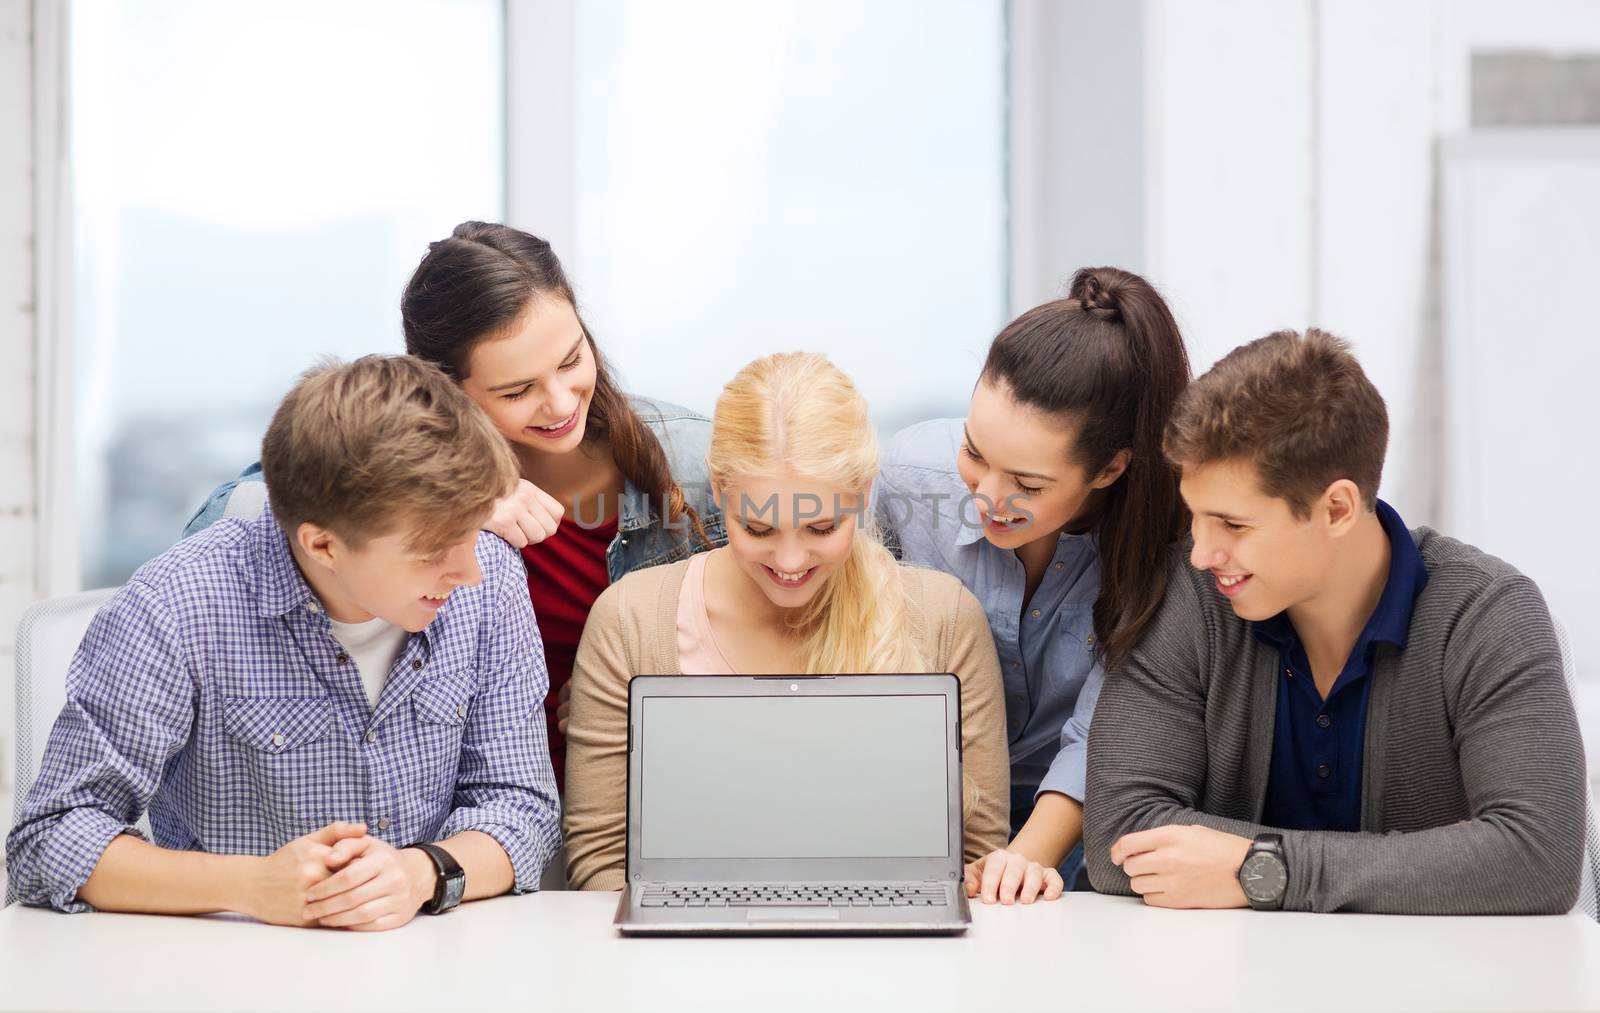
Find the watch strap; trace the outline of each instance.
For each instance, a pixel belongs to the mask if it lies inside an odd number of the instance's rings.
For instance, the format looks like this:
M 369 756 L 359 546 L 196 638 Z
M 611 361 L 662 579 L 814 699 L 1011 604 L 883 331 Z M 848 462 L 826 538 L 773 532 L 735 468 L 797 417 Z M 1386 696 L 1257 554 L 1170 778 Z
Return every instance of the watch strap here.
M 421 851 L 430 858 L 436 872 L 435 888 L 432 898 L 422 909 L 429 914 L 441 914 L 453 908 L 459 901 L 458 893 L 455 902 L 448 902 L 449 895 L 448 884 L 453 880 L 464 880 L 464 871 L 451 854 L 443 848 L 431 843 L 417 843 L 409 846 Z
M 1277 833 L 1262 833 L 1254 839 L 1244 861 L 1241 865 L 1241 872 L 1250 859 L 1259 854 L 1269 854 L 1275 857 L 1284 870 L 1285 884 L 1274 901 L 1258 901 L 1246 894 L 1246 898 L 1251 907 L 1256 910 L 1280 910 L 1287 894 L 1287 885 L 1288 867 L 1283 847 L 1283 836 Z

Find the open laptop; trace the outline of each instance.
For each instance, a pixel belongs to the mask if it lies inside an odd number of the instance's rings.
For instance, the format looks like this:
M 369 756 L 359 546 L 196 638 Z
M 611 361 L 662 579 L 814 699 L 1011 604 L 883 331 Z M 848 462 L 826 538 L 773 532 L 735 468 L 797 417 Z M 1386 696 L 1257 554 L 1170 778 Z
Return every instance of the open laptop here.
M 772 676 L 637 676 L 630 682 L 626 883 L 614 923 L 626 934 L 961 933 L 971 920 L 962 880 L 962 792 L 959 681 L 951 674 L 918 675 Z

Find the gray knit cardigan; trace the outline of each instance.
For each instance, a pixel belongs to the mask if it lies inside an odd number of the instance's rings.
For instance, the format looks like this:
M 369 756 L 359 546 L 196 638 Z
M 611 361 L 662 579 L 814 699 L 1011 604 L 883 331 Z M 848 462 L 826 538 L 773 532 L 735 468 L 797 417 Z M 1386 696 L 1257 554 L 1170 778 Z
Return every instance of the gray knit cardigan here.
M 1285 909 L 1423 914 L 1558 913 L 1571 909 L 1579 891 L 1586 791 L 1582 742 L 1550 615 L 1536 584 L 1503 561 L 1424 527 L 1412 532 L 1430 579 L 1413 610 L 1407 647 L 1377 644 L 1364 743 L 1360 832 L 1284 831 L 1289 880 Z M 1231 609 L 1208 575 L 1188 566 L 1186 545 L 1173 550 L 1165 599 L 1137 649 L 1107 676 L 1090 728 L 1084 840 L 1090 881 L 1101 892 L 1131 894 L 1128 878 L 1109 860 L 1109 847 L 1124 834 L 1163 825 L 1196 823 L 1250 838 L 1261 832 L 1275 720 L 1278 658 Z

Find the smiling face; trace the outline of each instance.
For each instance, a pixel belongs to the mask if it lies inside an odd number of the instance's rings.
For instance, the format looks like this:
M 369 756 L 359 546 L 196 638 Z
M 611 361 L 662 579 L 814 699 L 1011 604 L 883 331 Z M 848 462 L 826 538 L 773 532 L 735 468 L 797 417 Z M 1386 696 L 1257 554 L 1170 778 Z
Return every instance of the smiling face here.
M 859 510 L 866 499 L 866 491 L 852 491 L 802 477 L 784 476 L 776 478 L 745 478 L 718 487 L 717 493 L 728 518 L 728 550 L 742 572 L 776 608 L 793 609 L 806 605 L 847 559 L 858 526 Z
M 1261 488 L 1255 467 L 1246 460 L 1230 459 L 1182 468 L 1181 493 L 1193 515 L 1191 530 L 1194 541 L 1190 562 L 1197 570 L 1210 572 L 1215 586 L 1241 618 L 1258 622 L 1313 600 L 1328 583 L 1339 542 L 1324 521 L 1327 511 L 1320 502 L 1312 505 L 1311 516 L 1297 519 L 1287 500 L 1267 494 Z
M 469 355 L 463 388 L 513 446 L 539 453 L 564 454 L 576 449 L 582 442 L 596 381 L 595 356 L 572 304 L 559 297 L 537 297 L 505 333 L 479 342 Z
M 983 525 L 985 539 L 1000 549 L 1014 549 L 1044 537 L 1053 538 L 1083 513 L 1092 493 L 1113 483 L 1126 468 L 1126 454 L 1119 454 L 1107 468 L 1092 478 L 1073 461 L 1076 429 L 1014 400 L 1006 386 L 982 379 L 974 391 L 958 456 L 958 470 L 975 503 L 962 512 L 969 521 L 976 517 Z
M 409 526 L 382 536 L 368 538 L 357 547 L 328 529 L 304 522 L 296 533 L 294 552 L 297 564 L 333 619 L 355 624 L 379 617 L 414 634 L 430 623 L 457 587 L 478 585 L 482 573 L 476 559 L 477 527 L 439 550 L 419 550 L 413 545 L 414 533 Z

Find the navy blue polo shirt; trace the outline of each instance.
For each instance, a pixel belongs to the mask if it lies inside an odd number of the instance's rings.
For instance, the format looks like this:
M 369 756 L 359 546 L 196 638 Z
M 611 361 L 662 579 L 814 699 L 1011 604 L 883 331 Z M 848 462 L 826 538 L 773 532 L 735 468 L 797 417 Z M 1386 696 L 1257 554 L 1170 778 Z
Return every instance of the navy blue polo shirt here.
M 1381 597 L 1325 701 L 1318 693 L 1304 649 L 1286 611 L 1252 626 L 1255 637 L 1279 651 L 1277 706 L 1269 777 L 1262 823 L 1273 828 L 1330 831 L 1360 830 L 1364 738 L 1375 646 L 1382 642 L 1405 648 L 1412 609 L 1428 580 L 1423 561 L 1407 528 L 1395 510 L 1379 499 L 1375 509 L 1392 548 L 1389 572 Z

